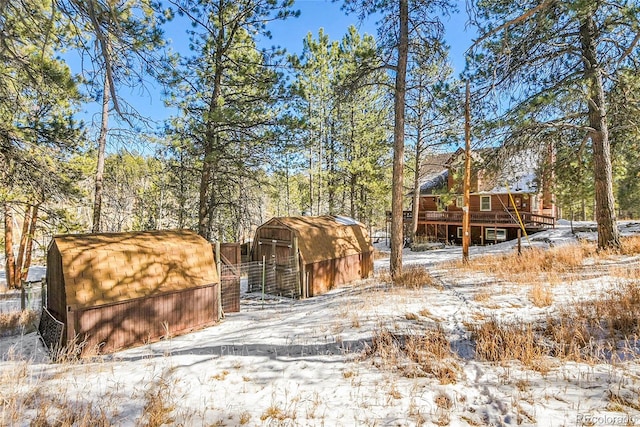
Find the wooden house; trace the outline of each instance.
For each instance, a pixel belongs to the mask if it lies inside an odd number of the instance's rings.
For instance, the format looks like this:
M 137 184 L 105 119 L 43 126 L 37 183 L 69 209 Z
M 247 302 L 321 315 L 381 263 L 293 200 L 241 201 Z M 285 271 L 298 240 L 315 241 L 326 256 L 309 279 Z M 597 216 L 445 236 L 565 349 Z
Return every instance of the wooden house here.
M 106 353 L 159 340 L 163 336 L 177 335 L 214 324 L 219 320 L 219 280 L 210 243 L 190 230 L 160 231 L 55 236 L 50 244 L 47 257 L 47 311 L 63 325 L 61 344 L 83 343 L 83 354 Z
M 551 174 L 539 160 L 541 156 L 531 152 L 521 153 L 497 162 L 493 148 L 472 152 L 471 182 L 469 207 L 471 227 L 471 243 L 481 245 L 515 239 L 519 229 L 531 233 L 555 226 L 556 208 L 551 190 Z M 464 150 L 460 149 L 454 153 L 438 154 L 426 158 L 422 169 L 423 179 L 420 188 L 417 235 L 430 240 L 461 244 L 462 238 L 463 191 Z M 410 223 L 413 217 L 410 210 L 404 214 L 405 222 Z
M 369 277 L 373 271 L 373 247 L 367 230 L 364 225 L 350 218 L 335 216 L 297 216 L 273 218 L 257 228 L 252 249 L 252 260 L 257 261 L 263 260 L 271 265 L 269 269 L 275 274 L 274 281 L 286 286 L 282 277 L 286 276 L 294 279 L 288 281 L 288 286 L 295 286 L 290 292 L 293 296 L 308 297 L 320 295 L 337 286 L 356 280 Z

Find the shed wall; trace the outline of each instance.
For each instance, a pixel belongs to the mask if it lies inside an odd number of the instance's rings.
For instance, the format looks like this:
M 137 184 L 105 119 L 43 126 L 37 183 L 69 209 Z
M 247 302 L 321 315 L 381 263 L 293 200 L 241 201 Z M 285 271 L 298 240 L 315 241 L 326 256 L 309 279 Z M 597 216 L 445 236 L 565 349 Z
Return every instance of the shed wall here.
M 345 257 L 322 261 L 312 264 L 307 264 L 306 269 L 308 276 L 310 292 L 310 296 L 316 296 L 327 292 L 337 286 L 361 279 L 370 277 L 373 270 L 373 258 L 372 253 L 365 253 L 357 254 Z
M 47 268 L 46 272 L 47 294 L 47 308 L 52 315 L 60 321 L 65 322 L 66 304 L 66 296 L 63 272 L 61 255 L 55 243 L 50 246 L 47 255 Z
M 73 342 L 76 336 L 80 341 L 84 340 L 83 355 L 98 353 L 108 353 L 123 349 L 156 341 L 166 336 L 176 335 L 215 324 L 218 318 L 217 289 L 218 283 L 207 287 L 186 289 L 182 291 L 145 298 L 130 300 L 110 305 L 68 311 L 67 316 L 67 342 Z

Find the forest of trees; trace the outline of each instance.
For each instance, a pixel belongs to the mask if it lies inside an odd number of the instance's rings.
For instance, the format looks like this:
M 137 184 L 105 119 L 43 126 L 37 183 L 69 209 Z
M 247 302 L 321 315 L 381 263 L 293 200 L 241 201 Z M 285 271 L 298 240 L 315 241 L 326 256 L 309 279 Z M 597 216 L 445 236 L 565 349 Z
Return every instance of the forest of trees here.
M 363 34 L 354 25 L 335 40 L 321 29 L 308 32 L 300 54 L 292 54 L 277 46 L 264 49 L 274 20 L 295 20 L 299 14 L 293 0 L 167 0 L 163 5 L 153 0 L 0 0 L 0 199 L 3 220 L 1 242 L 8 285 L 16 288 L 25 277 L 33 249 L 44 249 L 52 234 L 190 228 L 211 241 L 231 242 L 249 240 L 255 227 L 273 216 L 338 214 L 350 216 L 368 225 L 372 231 L 385 229 L 386 212 L 392 209 L 391 272 L 398 275 L 402 268 L 402 212 L 412 201 L 406 196 L 419 184 L 419 163 L 427 154 L 456 148 L 464 143 L 464 79 L 472 83 L 473 147 L 502 146 L 506 152 L 551 144 L 555 152 L 556 201 L 566 217 L 598 220 L 601 248 L 619 246 L 615 219 L 640 216 L 640 47 L 640 8 L 635 2 L 602 3 L 596 0 L 577 2 L 491 0 L 467 5 L 468 16 L 455 15 L 476 29 L 478 38 L 468 46 L 467 68 L 459 78 L 453 74 L 442 19 L 455 12 L 456 3 L 445 0 L 343 0 L 342 7 L 355 21 L 376 18 L 377 34 Z M 147 95 L 160 87 L 169 118 L 161 122 L 136 108 L 133 98 Z M 183 29 L 190 50 L 176 52 L 164 32 L 169 24 Z M 88 115 L 96 119 L 90 122 L 79 119 Z

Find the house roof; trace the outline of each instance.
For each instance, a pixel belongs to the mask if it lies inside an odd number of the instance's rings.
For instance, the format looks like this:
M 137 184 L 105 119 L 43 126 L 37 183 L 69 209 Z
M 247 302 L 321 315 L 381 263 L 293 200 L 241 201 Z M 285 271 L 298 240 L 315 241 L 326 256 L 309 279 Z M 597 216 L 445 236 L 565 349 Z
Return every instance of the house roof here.
M 451 158 L 454 153 L 439 153 L 426 156 L 420 167 L 420 194 L 432 194 L 434 190 L 436 190 L 446 186 L 449 172 L 447 166 Z
M 55 247 L 61 255 L 67 305 L 73 308 L 98 306 L 127 300 L 172 292 L 209 285 L 219 282 L 211 246 L 206 240 L 195 233 L 187 230 L 159 231 L 54 236 L 49 250 Z
M 537 168 L 540 156 L 531 150 L 521 152 L 502 157 L 500 162 L 493 162 L 492 167 L 487 167 L 478 182 L 477 193 L 503 194 L 508 192 L 515 193 L 537 193 Z M 421 194 L 433 194 L 433 191 L 446 185 L 448 177 L 448 168 L 452 166 L 459 157 L 464 154 L 464 150 L 460 149 L 454 152 L 431 155 L 426 157 L 421 168 L 425 172 L 420 189 Z M 476 165 L 485 163 L 494 156 L 499 155 L 497 148 L 484 148 L 472 151 L 472 159 Z
M 373 247 L 366 228 L 362 223 L 347 217 L 326 215 L 328 216 L 297 216 L 272 218 L 260 227 L 264 227 L 273 224 L 279 224 L 292 230 L 298 238 L 298 245 L 301 256 L 305 264 L 309 264 L 331 259 L 340 258 L 361 253 L 373 252 Z
M 479 180 L 478 193 L 506 194 L 504 193 L 536 193 L 539 191 L 538 186 L 538 175 L 537 171 L 540 159 L 540 155 L 533 150 L 526 150 L 514 153 L 498 153 L 496 149 L 486 149 L 480 156 L 500 156 L 496 166 L 495 166 Z

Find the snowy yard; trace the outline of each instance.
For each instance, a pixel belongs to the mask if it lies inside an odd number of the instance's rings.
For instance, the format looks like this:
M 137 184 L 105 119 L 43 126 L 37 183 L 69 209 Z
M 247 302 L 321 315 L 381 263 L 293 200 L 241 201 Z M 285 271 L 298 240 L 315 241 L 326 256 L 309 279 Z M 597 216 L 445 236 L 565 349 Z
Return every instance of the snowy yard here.
M 603 348 L 601 359 L 579 360 L 546 354 L 529 363 L 519 360 L 487 361 L 478 356 L 473 329 L 489 322 L 511 325 L 541 325 L 581 302 L 603 298 L 636 278 L 616 275 L 618 271 L 637 271 L 640 257 L 620 255 L 585 261 L 586 268 L 556 276 L 542 275 L 525 283 L 483 272 L 458 269 L 452 262 L 461 258 L 461 248 L 448 248 L 425 252 L 404 252 L 405 267 L 424 266 L 435 279 L 435 284 L 414 289 L 389 286 L 383 279 L 388 260 L 376 260 L 377 277 L 334 290 L 322 296 L 304 300 L 267 298 L 245 293 L 240 313 L 228 315 L 219 325 L 94 360 L 52 364 L 35 334 L 0 338 L 0 425 L 46 425 L 57 419 L 76 425 L 115 425 L 254 426 L 269 425 L 298 426 L 529 425 L 552 426 L 597 425 L 640 425 L 640 341 L 628 339 L 615 349 Z M 409 349 L 410 337 L 431 337 L 441 333 L 451 345 L 451 354 L 440 355 L 409 371 L 410 362 L 383 343 Z M 578 243 L 565 223 L 556 229 L 532 236 L 531 245 L 556 248 Z M 491 246 L 472 248 L 472 256 L 514 252 L 514 241 Z M 536 304 L 531 292 L 543 284 L 549 304 Z M 623 234 L 640 233 L 640 224 L 621 223 Z

